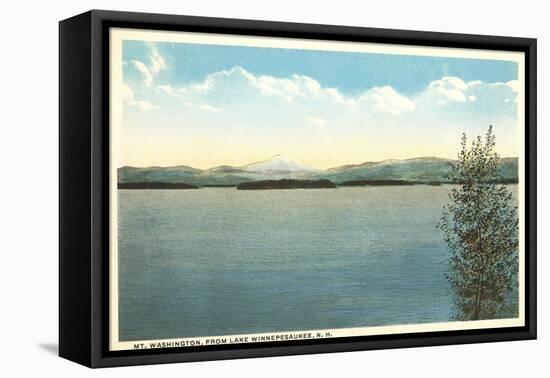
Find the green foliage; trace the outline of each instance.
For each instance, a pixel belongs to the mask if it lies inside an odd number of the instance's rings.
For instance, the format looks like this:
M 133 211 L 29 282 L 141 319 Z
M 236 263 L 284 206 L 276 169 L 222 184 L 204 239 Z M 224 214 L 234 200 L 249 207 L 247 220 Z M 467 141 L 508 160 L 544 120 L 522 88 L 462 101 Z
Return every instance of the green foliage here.
M 462 148 L 457 161 L 452 162 L 448 180 L 458 185 L 449 193 L 450 201 L 444 208 L 442 216 L 438 226 L 442 231 L 451 254 L 447 279 L 450 283 L 454 293 L 455 315 L 458 320 L 467 320 L 490 319 L 497 317 L 499 313 L 506 310 L 506 296 L 517 282 L 518 260 L 518 220 L 517 209 L 511 193 L 505 185 L 496 184 L 499 180 L 498 169 L 501 157 L 494 151 L 495 137 L 490 126 L 484 140 L 479 136 L 468 146 L 465 133 L 461 142 Z

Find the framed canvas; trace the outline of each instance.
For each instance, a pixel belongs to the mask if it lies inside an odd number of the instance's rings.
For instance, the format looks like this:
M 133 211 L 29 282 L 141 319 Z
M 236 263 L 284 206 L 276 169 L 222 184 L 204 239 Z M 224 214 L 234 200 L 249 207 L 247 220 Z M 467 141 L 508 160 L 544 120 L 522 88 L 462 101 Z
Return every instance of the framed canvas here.
M 99 367 L 528 339 L 536 338 L 536 41 L 531 39 L 104 11 L 92 11 L 60 22 L 60 145 L 59 354 L 89 367 Z

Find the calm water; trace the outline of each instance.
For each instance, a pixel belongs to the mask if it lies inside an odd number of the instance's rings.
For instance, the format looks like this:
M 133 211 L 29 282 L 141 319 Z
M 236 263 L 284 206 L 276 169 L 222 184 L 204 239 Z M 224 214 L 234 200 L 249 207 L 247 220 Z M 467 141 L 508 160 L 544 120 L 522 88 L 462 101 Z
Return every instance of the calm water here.
M 449 186 L 408 186 L 404 187 L 358 187 L 330 189 L 239 191 L 234 188 L 205 188 L 197 190 L 119 190 L 119 327 L 121 340 L 133 340 L 367 326 L 445 321 L 452 320 L 452 300 L 449 286 L 444 277 L 448 253 L 440 232 L 435 227 L 448 196 Z

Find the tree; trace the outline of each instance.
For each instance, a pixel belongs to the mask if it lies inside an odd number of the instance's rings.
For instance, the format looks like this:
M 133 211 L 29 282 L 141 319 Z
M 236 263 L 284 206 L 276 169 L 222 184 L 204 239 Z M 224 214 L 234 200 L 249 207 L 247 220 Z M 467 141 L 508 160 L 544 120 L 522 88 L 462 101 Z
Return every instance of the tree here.
M 452 163 L 448 179 L 456 185 L 449 194 L 450 201 L 443 209 L 443 214 L 437 227 L 442 231 L 451 254 L 448 264 L 449 269 L 446 278 L 450 282 L 454 295 L 455 314 L 457 319 L 462 320 L 490 319 L 497 317 L 499 313 L 507 309 L 506 296 L 517 282 L 518 260 L 518 222 L 517 207 L 511 193 L 505 185 L 499 184 L 498 167 L 501 159 L 495 151 L 495 138 L 491 125 L 483 141 L 480 135 L 473 140 L 469 148 L 465 134 L 463 133 L 458 160 Z

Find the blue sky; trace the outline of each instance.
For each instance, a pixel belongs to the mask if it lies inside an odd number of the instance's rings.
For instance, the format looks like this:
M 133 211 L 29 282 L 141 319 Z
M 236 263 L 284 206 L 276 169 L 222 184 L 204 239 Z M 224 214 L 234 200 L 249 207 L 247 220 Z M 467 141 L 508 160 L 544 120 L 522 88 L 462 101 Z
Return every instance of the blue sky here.
M 484 133 L 490 124 L 494 125 L 498 151 L 504 156 L 519 156 L 517 112 L 519 87 L 517 63 L 509 61 L 303 50 L 177 43 L 125 41 L 123 45 L 123 139 L 122 165 L 185 165 L 205 168 L 225 164 L 238 166 L 279 154 L 319 168 L 369 161 L 424 156 L 455 157 L 462 132 L 472 137 Z
M 348 94 L 356 94 L 363 90 L 376 86 L 389 85 L 403 94 L 411 94 L 421 90 L 427 83 L 445 76 L 455 76 L 467 81 L 480 80 L 488 82 L 505 82 L 517 78 L 517 65 L 513 62 L 476 59 L 466 59 L 363 53 L 301 50 L 231 46 L 223 46 L 174 43 L 155 43 L 160 55 L 167 57 L 167 63 L 174 68 L 162 74 L 164 80 L 181 85 L 202 80 L 208 74 L 239 65 L 255 75 L 270 75 L 278 77 L 286 77 L 297 74 L 313 77 L 324 86 L 335 87 Z M 147 57 L 146 43 L 139 41 L 125 41 L 124 46 L 124 59 L 145 61 Z M 133 70 L 127 70 L 128 75 L 132 75 Z

